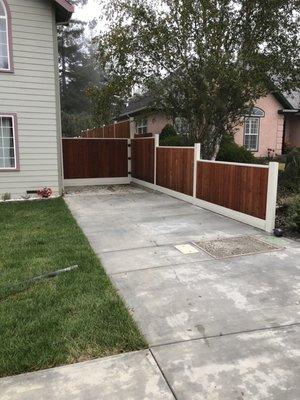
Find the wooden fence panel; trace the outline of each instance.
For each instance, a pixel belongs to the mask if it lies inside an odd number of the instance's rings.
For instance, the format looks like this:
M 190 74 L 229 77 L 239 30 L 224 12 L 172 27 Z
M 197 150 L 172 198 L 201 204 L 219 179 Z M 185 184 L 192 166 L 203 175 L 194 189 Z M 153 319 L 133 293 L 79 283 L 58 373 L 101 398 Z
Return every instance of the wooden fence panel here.
M 154 183 L 154 160 L 155 142 L 154 138 L 149 138 L 143 139 L 131 139 L 131 174 L 133 178 L 139 179 L 150 183 Z
M 116 177 L 128 177 L 128 147 L 127 140 L 115 139 L 62 139 L 63 154 L 64 174 L 65 179 L 103 178 Z
M 190 148 L 170 148 L 158 147 L 157 152 L 156 181 L 157 185 L 167 188 L 192 196 L 193 192 L 194 159 L 194 149 Z
M 220 163 L 214 163 L 202 161 L 198 161 L 197 166 L 197 183 L 196 194 L 197 198 L 237 211 L 262 219 L 266 218 L 267 189 L 268 183 L 268 168 L 260 167 L 255 167 L 240 165 L 231 165 Z
M 84 138 L 130 138 L 130 121 L 128 120 L 124 120 L 126 121 L 122 121 L 108 125 L 92 129 L 89 129 L 81 133 L 81 137 Z
M 127 120 L 115 124 L 115 137 L 118 138 L 130 138 L 130 122 L 131 121 Z

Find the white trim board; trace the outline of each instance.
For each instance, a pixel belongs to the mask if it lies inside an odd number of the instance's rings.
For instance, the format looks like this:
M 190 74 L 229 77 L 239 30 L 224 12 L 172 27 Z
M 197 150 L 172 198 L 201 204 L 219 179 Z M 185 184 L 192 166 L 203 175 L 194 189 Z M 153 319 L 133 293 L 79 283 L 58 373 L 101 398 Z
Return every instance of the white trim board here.
M 228 165 L 232 165 L 242 167 L 248 167 L 261 168 L 265 168 L 265 169 L 269 168 L 269 165 L 261 164 L 252 164 L 242 163 L 232 162 L 218 161 L 202 159 L 197 161 L 199 162 L 206 163 L 210 163 Z
M 128 177 L 117 177 L 115 178 L 97 178 L 77 179 L 64 179 L 63 184 L 64 182 L 64 186 L 84 186 L 103 185 L 124 184 L 130 184 L 131 179 Z
M 266 221 L 240 212 L 229 209 L 225 207 L 221 206 L 201 200 L 185 194 L 150 183 L 134 178 L 132 178 L 132 182 L 148 188 L 154 190 L 156 190 L 171 196 L 187 202 L 200 207 L 224 216 L 255 227 L 266 231 Z

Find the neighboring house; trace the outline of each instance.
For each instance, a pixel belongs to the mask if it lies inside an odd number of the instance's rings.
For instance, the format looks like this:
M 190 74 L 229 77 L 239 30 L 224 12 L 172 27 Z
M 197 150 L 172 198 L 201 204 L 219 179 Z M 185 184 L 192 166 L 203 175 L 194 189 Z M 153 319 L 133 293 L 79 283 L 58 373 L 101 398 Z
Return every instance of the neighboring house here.
M 57 36 L 56 23 L 68 23 L 74 9 L 72 5 L 66 0 L 0 0 L 0 195 L 7 192 L 16 197 L 36 190 L 42 187 L 50 187 L 55 195 L 60 193 L 62 186 L 61 159 L 61 134 Z
M 254 153 L 255 156 L 266 156 L 270 148 L 270 154 L 281 154 L 285 146 L 300 146 L 300 97 L 298 92 L 285 96 L 277 93 L 271 94 L 259 99 L 256 103 L 251 115 L 243 118 L 241 124 L 237 129 L 235 136 L 235 140 L 239 145 L 243 145 Z M 132 134 L 143 134 L 147 133 L 160 134 L 165 124 L 174 124 L 179 134 L 188 134 L 188 125 L 178 117 L 173 120 L 162 113 L 154 110 L 151 106 L 152 99 L 148 94 L 131 102 L 121 111 L 118 120 L 130 117 L 135 121 L 132 124 Z

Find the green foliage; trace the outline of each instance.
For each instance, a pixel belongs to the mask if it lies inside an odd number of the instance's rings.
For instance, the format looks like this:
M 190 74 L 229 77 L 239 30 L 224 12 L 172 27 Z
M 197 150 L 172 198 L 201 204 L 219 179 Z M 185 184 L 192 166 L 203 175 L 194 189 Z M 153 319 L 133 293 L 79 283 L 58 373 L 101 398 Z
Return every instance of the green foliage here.
M 187 145 L 184 137 L 176 134 L 176 135 L 170 136 L 166 136 L 162 137 L 160 134 L 160 145 L 169 146 L 183 146 Z
M 93 122 L 91 116 L 88 114 L 83 112 L 81 113 L 75 114 L 71 114 L 64 112 L 61 113 L 62 121 L 62 136 L 65 137 L 70 137 L 79 136 L 83 130 L 89 129 L 93 126 Z
M 296 192 L 300 191 L 300 151 L 298 148 L 294 148 L 287 154 L 286 159 L 285 168 L 280 178 L 282 183 L 286 188 Z
M 177 134 L 176 130 L 172 124 L 167 124 L 162 130 L 160 134 L 160 138 L 163 139 L 169 137 L 176 136 Z
M 74 129 L 72 125 L 81 126 L 80 120 L 87 119 L 80 114 L 92 114 L 92 106 L 91 99 L 88 95 L 88 89 L 102 81 L 103 75 L 100 71 L 95 62 L 93 47 L 86 43 L 84 32 L 86 24 L 80 21 L 73 20 L 67 25 L 62 25 L 58 27 L 58 39 L 59 61 L 61 105 L 62 110 L 67 116 L 63 116 L 63 134 L 67 136 L 77 135 L 80 131 Z M 87 126 L 83 126 L 85 129 Z
M 288 227 L 292 230 L 297 232 L 300 233 L 300 195 L 294 197 L 291 201 L 288 206 L 287 212 L 286 223 Z
M 222 137 L 227 132 L 231 132 L 245 110 L 252 106 L 256 100 L 270 91 L 270 79 L 276 75 L 276 89 L 284 91 L 299 87 L 299 59 L 298 20 L 299 0 L 282 1 L 270 0 L 267 7 L 265 0 L 251 1 L 163 0 L 158 7 L 156 2 L 149 0 L 112 0 L 107 4 L 105 16 L 110 28 L 98 36 L 98 60 L 112 81 L 119 83 L 117 94 L 127 95 L 132 88 L 138 86 L 150 91 L 155 98 L 155 104 L 167 115 L 181 117 L 188 121 L 191 133 L 202 146 L 203 157 L 208 158 L 214 155 Z
M 224 135 L 220 145 L 220 148 L 217 156 L 217 160 L 220 161 L 236 162 L 243 163 L 255 163 L 255 158 L 253 154 L 243 146 L 239 146 L 234 140 L 233 136 L 229 134 Z
M 109 81 L 100 86 L 90 87 L 87 92 L 92 104 L 92 113 L 94 122 L 97 127 L 102 125 L 111 123 L 115 116 L 118 115 L 120 110 L 123 105 L 123 99 L 115 93 L 119 93 L 118 88 L 119 82 Z

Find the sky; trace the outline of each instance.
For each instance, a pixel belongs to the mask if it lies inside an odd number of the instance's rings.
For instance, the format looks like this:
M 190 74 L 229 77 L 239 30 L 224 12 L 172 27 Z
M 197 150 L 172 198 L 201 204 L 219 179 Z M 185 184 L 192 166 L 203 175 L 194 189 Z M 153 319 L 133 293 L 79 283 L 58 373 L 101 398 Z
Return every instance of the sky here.
M 85 6 L 81 7 L 77 6 L 75 8 L 74 18 L 77 19 L 88 22 L 96 18 L 97 19 L 103 14 L 102 7 L 101 5 L 100 7 L 99 0 L 88 0 L 88 2 Z M 99 29 L 101 29 L 101 25 L 104 25 L 100 23 L 99 24 Z

